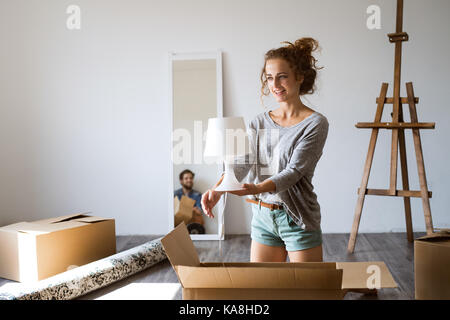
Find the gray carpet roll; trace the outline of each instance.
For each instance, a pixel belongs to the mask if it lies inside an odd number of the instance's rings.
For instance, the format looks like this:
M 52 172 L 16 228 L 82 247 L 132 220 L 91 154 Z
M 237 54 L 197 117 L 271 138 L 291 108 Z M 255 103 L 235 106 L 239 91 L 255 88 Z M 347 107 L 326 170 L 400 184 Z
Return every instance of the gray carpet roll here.
M 150 267 L 167 258 L 161 243 L 161 237 L 143 244 L 100 260 L 87 264 L 51 277 L 35 283 L 13 283 L 10 285 L 4 285 L 0 290 L 0 300 L 66 300 L 73 299 L 118 281 Z

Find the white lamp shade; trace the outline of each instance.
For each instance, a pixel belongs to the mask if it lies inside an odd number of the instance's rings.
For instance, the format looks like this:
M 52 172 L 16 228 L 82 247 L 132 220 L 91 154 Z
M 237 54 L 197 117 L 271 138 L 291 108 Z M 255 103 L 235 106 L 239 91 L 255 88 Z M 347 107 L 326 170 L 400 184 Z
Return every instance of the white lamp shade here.
M 225 164 L 225 173 L 222 182 L 215 190 L 220 191 L 229 191 L 240 190 L 242 189 L 241 185 L 237 180 L 234 173 L 233 162 L 233 158 L 247 154 L 248 137 L 244 120 L 242 117 L 225 117 L 221 118 L 210 118 L 208 121 L 208 126 L 204 153 L 204 157 L 223 160 Z
M 208 126 L 206 136 L 206 140 L 204 152 L 204 157 L 225 159 L 226 157 L 233 156 L 240 156 L 246 154 L 247 138 L 246 126 L 243 117 L 224 117 L 222 118 L 212 118 L 208 119 Z

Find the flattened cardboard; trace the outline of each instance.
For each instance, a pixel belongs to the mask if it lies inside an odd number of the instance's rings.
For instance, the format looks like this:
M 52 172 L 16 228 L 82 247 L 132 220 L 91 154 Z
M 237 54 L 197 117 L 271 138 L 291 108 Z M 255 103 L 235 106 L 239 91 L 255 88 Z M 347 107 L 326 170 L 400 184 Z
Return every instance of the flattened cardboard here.
M 450 229 L 441 229 L 440 231 L 418 238 L 414 242 L 414 265 L 415 287 L 415 298 L 419 299 L 450 300 Z
M 167 256 L 173 267 L 174 266 L 200 266 L 200 261 L 196 249 L 191 239 L 187 229 L 184 223 L 181 223 L 178 227 L 164 237 L 161 241 L 165 250 Z
M 115 224 L 114 219 L 110 219 L 79 214 L 65 216 L 29 222 L 21 222 L 6 226 L 0 228 L 0 277 L 22 282 L 37 281 L 65 271 L 71 266 L 79 266 L 108 256 L 116 253 Z
M 279 263 L 227 262 L 200 262 L 197 252 L 184 223 L 181 223 L 161 240 L 165 252 L 175 271 L 183 288 L 183 299 L 323 299 L 342 299 L 347 291 L 368 289 L 367 279 L 371 276 L 367 269 L 370 265 L 379 273 L 380 279 L 379 288 L 393 288 L 397 286 L 384 262 L 323 262 L 291 263 L 287 262 Z
M 381 261 L 372 261 L 368 262 L 336 262 L 337 269 L 341 269 L 344 271 L 343 275 L 342 288 L 351 290 L 368 289 L 367 281 L 369 280 L 370 284 L 378 285 L 376 283 L 372 283 L 368 278 L 372 275 L 377 277 L 379 274 L 380 284 L 380 288 L 395 288 L 398 286 L 385 263 Z M 379 269 L 374 268 L 374 266 L 378 267 Z
M 195 204 L 195 200 L 188 197 L 184 195 L 182 195 L 180 200 L 176 195 L 174 198 L 174 206 L 175 222 L 175 226 L 179 225 L 182 221 L 186 224 L 187 224 L 192 220 L 193 214 L 193 209 Z

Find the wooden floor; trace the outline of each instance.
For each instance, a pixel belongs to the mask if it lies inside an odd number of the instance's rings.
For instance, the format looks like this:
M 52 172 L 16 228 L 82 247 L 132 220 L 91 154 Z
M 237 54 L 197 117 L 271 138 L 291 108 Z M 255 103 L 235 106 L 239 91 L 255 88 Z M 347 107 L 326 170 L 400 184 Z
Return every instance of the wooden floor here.
M 384 261 L 388 267 L 398 285 L 397 289 L 380 289 L 377 296 L 369 296 L 357 293 L 348 293 L 344 299 L 382 299 L 397 300 L 414 299 L 414 272 L 413 268 L 414 260 L 413 243 L 408 243 L 405 233 L 371 233 L 369 234 L 359 234 L 357 240 L 354 254 L 348 254 L 346 250 L 349 234 L 323 234 L 323 245 L 324 261 Z M 181 288 L 175 273 L 167 259 L 154 266 L 137 274 L 79 298 L 79 299 L 181 299 Z M 249 235 L 227 235 L 226 240 L 222 241 L 222 258 L 219 254 L 219 241 L 194 241 L 201 261 L 209 262 L 222 261 L 248 262 L 250 255 L 250 246 L 251 240 Z M 122 251 L 158 237 L 159 236 L 117 236 L 117 250 Z M 426 233 L 414 233 L 415 238 L 420 237 Z

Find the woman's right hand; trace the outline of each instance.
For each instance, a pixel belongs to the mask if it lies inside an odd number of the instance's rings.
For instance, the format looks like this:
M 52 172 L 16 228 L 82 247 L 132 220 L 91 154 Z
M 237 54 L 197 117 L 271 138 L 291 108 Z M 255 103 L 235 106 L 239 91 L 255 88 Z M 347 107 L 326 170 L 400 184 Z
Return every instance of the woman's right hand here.
M 214 218 L 214 216 L 212 213 L 212 209 L 217 203 L 224 192 L 216 191 L 212 189 L 208 189 L 202 196 L 201 203 L 202 208 L 206 215 L 210 218 Z

